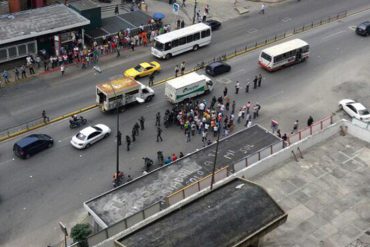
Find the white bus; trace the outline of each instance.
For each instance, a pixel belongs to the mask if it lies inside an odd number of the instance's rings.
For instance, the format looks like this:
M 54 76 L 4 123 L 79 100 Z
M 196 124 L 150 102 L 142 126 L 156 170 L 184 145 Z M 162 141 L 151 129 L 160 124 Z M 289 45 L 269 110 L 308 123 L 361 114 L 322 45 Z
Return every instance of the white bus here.
M 260 66 L 267 70 L 271 72 L 290 65 L 301 62 L 305 61 L 309 56 L 309 47 L 308 43 L 300 39 L 294 39 L 272 47 L 262 50 L 259 57 L 259 62 Z
M 154 44 L 151 50 L 152 55 L 156 57 L 164 59 L 168 59 L 173 56 L 177 55 L 190 50 L 196 50 L 200 47 L 210 44 L 212 35 L 211 27 L 203 23 L 199 23 L 187 27 L 176 30 L 160 35 L 154 38 Z

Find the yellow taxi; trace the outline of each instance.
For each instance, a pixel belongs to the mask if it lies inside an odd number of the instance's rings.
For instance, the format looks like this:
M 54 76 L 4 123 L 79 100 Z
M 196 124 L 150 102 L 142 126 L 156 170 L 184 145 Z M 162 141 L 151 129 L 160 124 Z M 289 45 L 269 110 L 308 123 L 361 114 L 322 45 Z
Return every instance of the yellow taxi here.
M 161 68 L 159 63 L 155 61 L 151 61 L 153 62 L 145 62 L 141 63 L 133 68 L 131 68 L 127 70 L 124 72 L 124 76 L 136 78 L 138 77 L 142 77 L 147 76 L 155 72 L 160 71 Z

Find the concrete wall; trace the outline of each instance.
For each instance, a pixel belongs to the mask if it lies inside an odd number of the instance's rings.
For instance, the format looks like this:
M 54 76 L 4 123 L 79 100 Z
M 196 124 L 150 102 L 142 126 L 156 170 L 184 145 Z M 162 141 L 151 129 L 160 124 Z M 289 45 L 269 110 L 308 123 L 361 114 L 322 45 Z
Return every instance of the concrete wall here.
M 346 120 L 342 120 L 342 125 L 347 127 L 347 133 L 357 138 L 367 142 L 370 143 L 370 136 L 369 125 L 362 123 L 364 122 L 359 123 L 358 124 L 356 120 L 352 123 Z

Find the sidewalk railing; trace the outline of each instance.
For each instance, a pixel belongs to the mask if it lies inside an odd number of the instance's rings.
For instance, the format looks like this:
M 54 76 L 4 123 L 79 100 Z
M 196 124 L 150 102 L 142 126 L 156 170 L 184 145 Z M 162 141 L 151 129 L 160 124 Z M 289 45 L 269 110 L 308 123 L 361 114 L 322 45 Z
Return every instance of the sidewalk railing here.
M 276 34 L 271 37 L 266 38 L 263 40 L 257 40 L 252 42 L 248 42 L 245 46 L 229 51 L 214 57 L 207 61 L 203 61 L 195 66 L 192 70 L 198 70 L 203 68 L 210 63 L 217 61 L 224 61 L 248 52 L 284 39 L 288 37 L 314 28 L 340 19 L 347 17 L 347 11 L 343 11 L 335 15 L 323 18 L 317 21 L 313 21 L 310 23 L 285 31 L 284 33 Z
M 41 116 L 40 118 L 36 118 L 26 122 L 20 124 L 16 126 L 0 130 L 0 140 L 2 140 L 4 138 L 9 137 L 13 134 L 20 131 L 26 131 L 31 129 L 39 125 L 44 124 L 43 118 Z

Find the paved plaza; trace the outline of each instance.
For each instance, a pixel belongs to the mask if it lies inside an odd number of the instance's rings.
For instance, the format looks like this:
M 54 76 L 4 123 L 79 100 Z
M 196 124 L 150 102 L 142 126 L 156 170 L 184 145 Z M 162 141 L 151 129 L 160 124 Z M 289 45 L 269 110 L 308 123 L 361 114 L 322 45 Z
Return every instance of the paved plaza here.
M 297 163 L 293 158 L 280 164 L 274 169 L 255 177 L 251 180 L 263 186 L 288 214 L 288 221 L 266 236 L 260 246 L 265 247 L 281 246 L 288 247 L 342 247 L 370 247 L 370 144 L 348 135 L 344 137 L 338 134 L 315 146 L 303 153 L 303 157 Z

